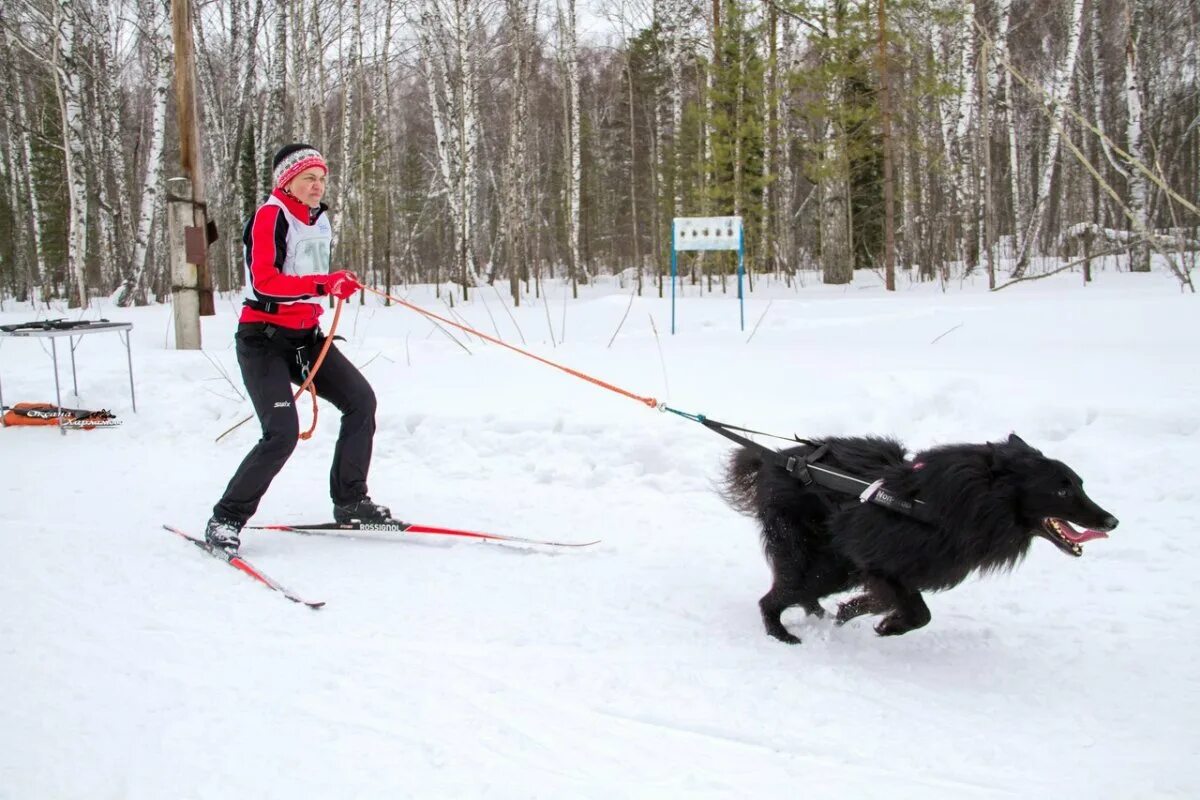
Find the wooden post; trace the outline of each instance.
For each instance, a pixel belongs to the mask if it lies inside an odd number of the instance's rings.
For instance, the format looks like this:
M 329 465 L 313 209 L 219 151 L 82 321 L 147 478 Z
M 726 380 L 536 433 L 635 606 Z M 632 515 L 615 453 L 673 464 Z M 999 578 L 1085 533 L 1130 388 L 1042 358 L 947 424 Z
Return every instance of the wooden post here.
M 207 216 L 204 205 L 205 197 L 195 92 L 195 70 L 191 12 L 191 0 L 171 0 L 173 35 L 175 50 L 175 85 L 182 170 L 190 186 L 191 213 L 183 217 L 187 226 L 207 230 Z M 215 312 L 211 281 L 205 257 L 194 263 L 198 280 L 194 283 L 199 293 L 199 314 L 211 317 Z
M 201 345 L 199 292 L 197 285 L 198 275 L 196 265 L 187 259 L 186 230 L 192 227 L 193 207 L 190 182 L 185 178 L 172 178 L 167 181 L 167 212 L 176 349 L 200 349 Z
M 1090 224 L 1084 230 L 1081 236 L 1082 247 L 1083 251 L 1083 281 L 1085 285 L 1092 281 L 1091 270 L 1091 260 L 1092 246 L 1094 234 L 1094 227 Z

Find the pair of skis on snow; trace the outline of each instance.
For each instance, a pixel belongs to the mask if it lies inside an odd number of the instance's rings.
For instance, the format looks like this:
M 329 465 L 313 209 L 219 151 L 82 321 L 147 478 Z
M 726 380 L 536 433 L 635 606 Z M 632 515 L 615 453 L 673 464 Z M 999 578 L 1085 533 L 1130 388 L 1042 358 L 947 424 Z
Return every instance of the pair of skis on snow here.
M 403 535 L 424 534 L 453 536 L 504 543 L 558 547 L 585 547 L 595 544 L 600 540 L 574 543 L 543 540 L 450 528 L 421 525 L 395 521 L 383 523 L 329 523 L 294 525 L 247 525 L 247 529 L 282 531 L 308 535 L 351 536 L 355 532 L 395 533 Z M 265 573 L 238 554 L 213 546 L 203 539 L 164 523 L 163 528 L 187 540 L 205 552 L 246 574 L 268 588 L 281 594 L 289 600 L 316 609 L 324 606 L 324 601 L 311 601 L 303 598 Z

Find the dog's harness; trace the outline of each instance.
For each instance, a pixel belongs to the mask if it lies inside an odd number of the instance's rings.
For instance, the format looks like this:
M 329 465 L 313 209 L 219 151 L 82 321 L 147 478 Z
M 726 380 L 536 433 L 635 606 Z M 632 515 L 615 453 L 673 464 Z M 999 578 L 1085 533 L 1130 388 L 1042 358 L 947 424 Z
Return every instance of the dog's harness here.
M 806 486 L 813 484 L 844 494 L 856 496 L 859 503 L 871 503 L 926 523 L 932 523 L 934 518 L 927 505 L 919 500 L 905 498 L 890 491 L 885 487 L 883 479 L 869 481 L 826 466 L 815 463 L 827 454 L 829 449 L 827 444 L 796 438 L 797 446 L 787 453 L 771 449 L 734 432 L 761 433 L 712 420 L 697 414 L 694 419 L 715 432 L 757 453 L 767 462 L 782 469 Z

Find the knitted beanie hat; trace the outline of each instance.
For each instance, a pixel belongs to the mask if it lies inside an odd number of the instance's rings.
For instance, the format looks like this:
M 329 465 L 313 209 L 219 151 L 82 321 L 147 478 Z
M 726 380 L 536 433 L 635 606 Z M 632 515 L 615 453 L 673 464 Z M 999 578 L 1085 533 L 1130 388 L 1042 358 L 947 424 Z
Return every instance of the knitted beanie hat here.
M 323 173 L 328 174 L 327 164 L 318 150 L 310 145 L 301 143 L 294 143 L 282 147 L 275 155 L 273 161 L 273 172 L 274 184 L 276 188 L 284 188 L 299 174 L 310 168 L 319 168 Z

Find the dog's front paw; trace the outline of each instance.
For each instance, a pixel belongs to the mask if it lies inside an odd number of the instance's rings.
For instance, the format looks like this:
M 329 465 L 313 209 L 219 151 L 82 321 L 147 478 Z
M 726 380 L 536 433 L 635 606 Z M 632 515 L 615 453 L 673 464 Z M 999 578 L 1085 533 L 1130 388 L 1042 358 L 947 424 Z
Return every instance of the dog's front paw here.
M 840 626 L 860 616 L 871 612 L 873 605 L 869 595 L 860 595 L 849 600 L 839 604 L 836 612 L 835 621 L 836 625 Z
M 887 636 L 900 635 L 905 633 L 913 628 L 908 622 L 898 615 L 894 613 L 886 617 L 875 626 L 876 633 L 881 636 Z

